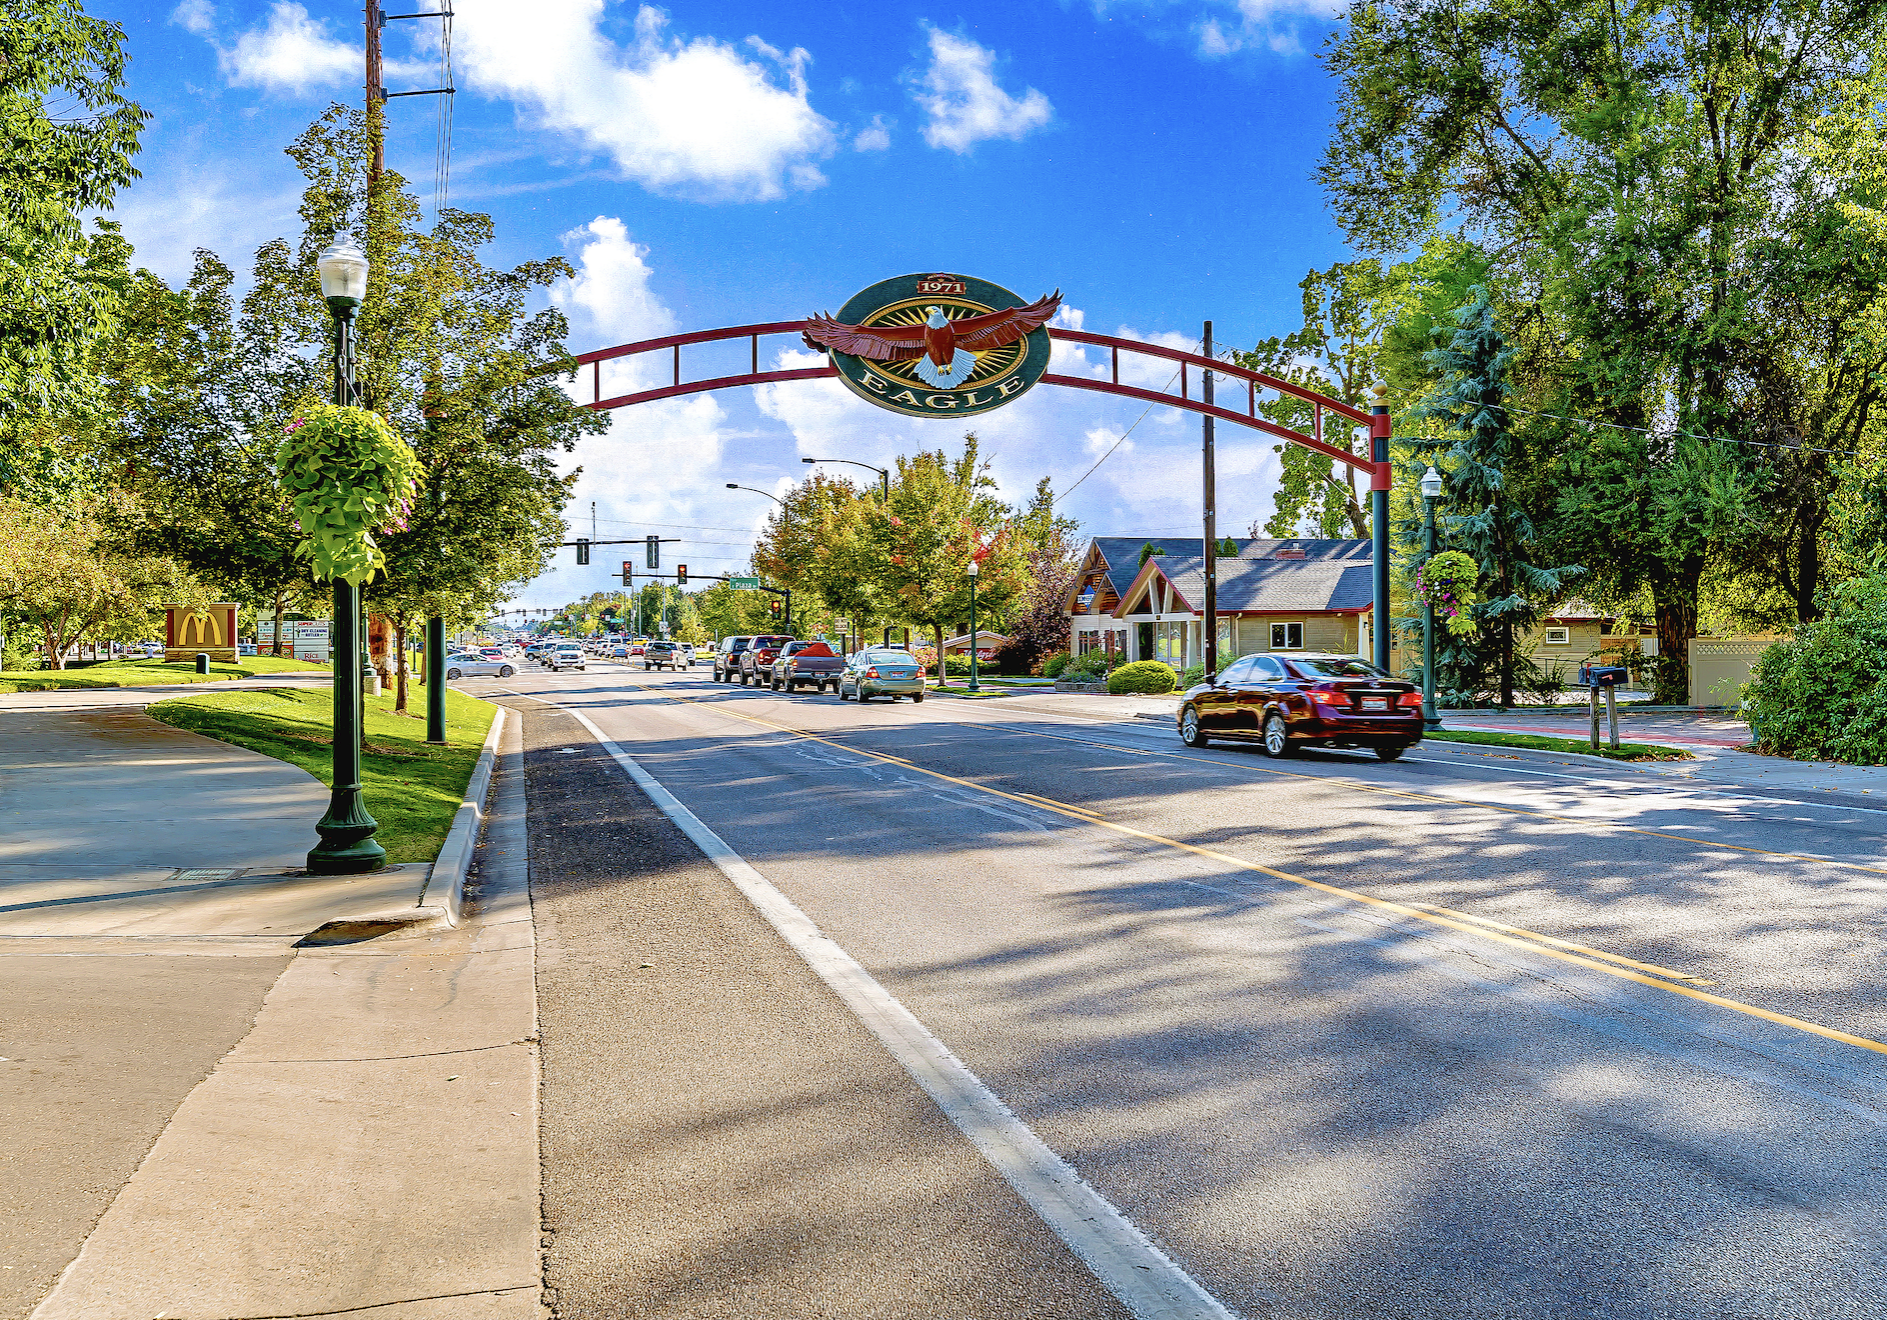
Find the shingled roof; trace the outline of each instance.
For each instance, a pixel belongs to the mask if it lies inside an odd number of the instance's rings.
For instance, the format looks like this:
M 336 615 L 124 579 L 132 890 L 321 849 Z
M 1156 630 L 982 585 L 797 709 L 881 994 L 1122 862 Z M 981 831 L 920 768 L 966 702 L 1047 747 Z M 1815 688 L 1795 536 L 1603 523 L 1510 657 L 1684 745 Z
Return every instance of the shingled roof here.
M 1233 538 L 1238 556 L 1218 556 L 1218 608 L 1222 611 L 1330 611 L 1370 609 L 1372 601 L 1370 541 L 1359 539 L 1273 539 Z M 1106 576 L 1123 602 L 1141 571 L 1140 551 L 1148 544 L 1165 553 L 1150 560 L 1196 610 L 1203 597 L 1203 548 L 1200 538 L 1098 537 L 1092 541 L 1107 563 Z
M 1359 563 L 1342 559 L 1219 559 L 1217 609 L 1221 612 L 1341 612 L 1366 610 L 1372 607 L 1372 575 L 1369 561 Z M 1202 555 L 1169 555 L 1150 560 L 1146 568 L 1167 578 L 1184 601 L 1196 612 L 1202 609 L 1204 594 L 1204 563 Z

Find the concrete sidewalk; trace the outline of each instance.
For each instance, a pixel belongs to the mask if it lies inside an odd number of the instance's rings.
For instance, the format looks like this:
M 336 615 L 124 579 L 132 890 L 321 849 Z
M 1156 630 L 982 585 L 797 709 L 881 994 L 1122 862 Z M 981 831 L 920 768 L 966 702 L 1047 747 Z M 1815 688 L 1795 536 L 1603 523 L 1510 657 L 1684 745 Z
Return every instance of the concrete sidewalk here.
M 209 1317 L 306 1314 L 377 1305 L 376 1315 L 535 1315 L 536 1249 L 532 958 L 518 827 L 515 873 L 493 870 L 491 900 L 459 929 L 313 948 L 298 943 L 329 920 L 418 902 L 431 868 L 412 864 L 361 877 L 310 877 L 298 871 L 329 794 L 299 768 L 150 721 L 141 707 L 174 692 L 144 688 L 0 695 L 0 997 L 10 1010 L 0 1025 L 0 1120 L 14 1136 L 0 1154 L 0 1316 Z

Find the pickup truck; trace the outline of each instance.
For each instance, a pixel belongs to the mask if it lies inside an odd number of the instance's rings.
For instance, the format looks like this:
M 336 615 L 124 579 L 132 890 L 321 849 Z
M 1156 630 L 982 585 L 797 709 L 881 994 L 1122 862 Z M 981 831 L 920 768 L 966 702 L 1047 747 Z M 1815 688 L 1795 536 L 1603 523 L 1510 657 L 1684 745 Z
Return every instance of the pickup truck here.
M 839 676 L 845 666 L 844 658 L 825 641 L 815 640 L 790 641 L 782 647 L 772 665 L 770 686 L 775 692 L 784 689 L 791 691 L 808 684 L 823 694 L 829 682 L 836 691 Z
M 751 683 L 757 686 L 770 684 L 772 677 L 772 668 L 782 649 L 795 640 L 789 635 L 756 635 L 751 638 L 746 648 L 736 655 L 735 680 L 744 687 Z

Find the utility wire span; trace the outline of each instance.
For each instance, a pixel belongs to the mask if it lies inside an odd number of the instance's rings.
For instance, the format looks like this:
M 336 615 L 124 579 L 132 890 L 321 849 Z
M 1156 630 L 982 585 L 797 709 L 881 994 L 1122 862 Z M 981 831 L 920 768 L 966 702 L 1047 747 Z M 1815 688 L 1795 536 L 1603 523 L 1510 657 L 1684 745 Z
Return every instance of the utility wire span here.
M 1055 497 L 1054 503 L 1058 504 L 1069 496 L 1111 456 L 1149 414 L 1156 403 L 1150 402 L 1137 419 L 1131 424 L 1105 453 L 1074 483 Z M 1184 363 L 1175 370 L 1161 392 L 1166 393 L 1184 368 Z M 1203 340 L 1199 340 L 1199 349 L 1203 351 Z
M 1662 430 L 1636 427 L 1615 423 L 1548 413 L 1501 404 L 1487 404 L 1477 405 L 1509 412 L 1564 421 L 1590 427 L 1602 427 L 1654 437 L 1685 437 L 1704 441 L 1850 457 L 1854 451 L 1811 446 L 1783 441 L 1759 441 L 1733 437 L 1717 436 L 1677 429 Z

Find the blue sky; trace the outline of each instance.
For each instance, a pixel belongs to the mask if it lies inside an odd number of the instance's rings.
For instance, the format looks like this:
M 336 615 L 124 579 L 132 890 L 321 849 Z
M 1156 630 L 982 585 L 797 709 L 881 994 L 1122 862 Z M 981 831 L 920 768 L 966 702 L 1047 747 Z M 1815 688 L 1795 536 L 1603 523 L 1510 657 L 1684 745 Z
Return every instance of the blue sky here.
M 1070 319 L 1091 330 L 1190 345 L 1209 316 L 1222 343 L 1241 344 L 1298 327 L 1302 274 L 1347 256 L 1312 179 L 1330 115 L 1331 86 L 1313 56 L 1335 18 L 1331 0 L 1011 3 L 678 3 L 660 7 L 600 0 L 456 0 L 451 203 L 495 215 L 494 263 L 565 253 L 581 273 L 553 295 L 571 316 L 573 352 L 674 331 L 794 317 L 838 307 L 854 291 L 888 275 L 928 269 L 975 273 L 1031 298 L 1061 287 Z M 300 181 L 281 149 L 331 100 L 359 101 L 362 4 L 330 0 L 91 0 L 90 11 L 123 24 L 130 38 L 132 96 L 154 112 L 135 185 L 117 206 L 141 262 L 174 282 L 187 275 L 192 248 L 208 246 L 240 268 L 262 241 L 293 234 Z M 682 535 L 665 553 L 710 573 L 738 564 L 770 504 L 724 482 L 778 489 L 803 475 L 802 454 L 878 462 L 919 447 L 956 446 L 963 424 L 896 418 L 823 380 L 693 397 L 618 413 L 608 435 L 585 442 L 572 529 L 587 534 L 594 499 L 599 536 Z M 1044 385 L 976 426 L 1006 494 L 1020 500 L 1043 474 L 1065 490 L 1128 429 L 1133 433 L 1063 506 L 1091 533 L 1187 534 L 1198 527 L 1198 419 Z M 1270 511 L 1275 459 L 1262 437 L 1220 427 L 1220 529 L 1238 534 Z M 436 97 L 393 100 L 388 157 L 430 206 L 435 172 Z M 438 86 L 437 19 L 388 24 L 389 89 Z M 580 571 L 566 555 L 514 603 L 541 607 L 613 585 L 602 562 Z M 394 13 L 439 7 L 415 2 L 385 4 Z

